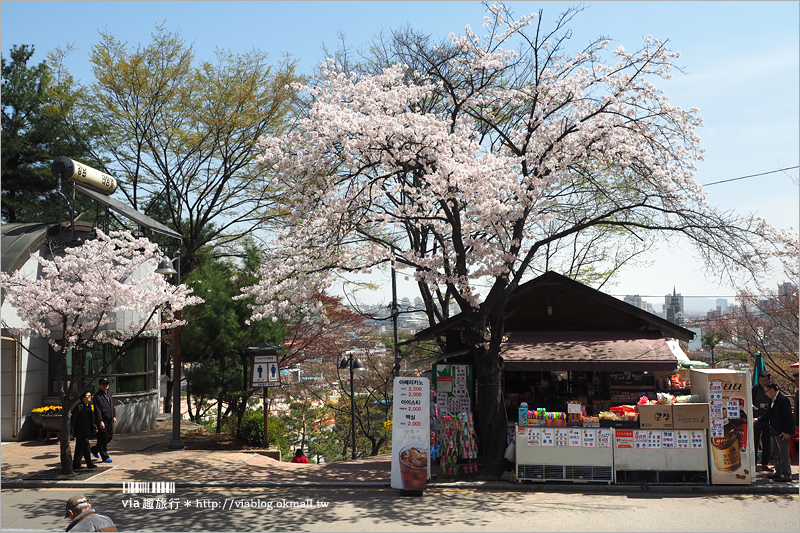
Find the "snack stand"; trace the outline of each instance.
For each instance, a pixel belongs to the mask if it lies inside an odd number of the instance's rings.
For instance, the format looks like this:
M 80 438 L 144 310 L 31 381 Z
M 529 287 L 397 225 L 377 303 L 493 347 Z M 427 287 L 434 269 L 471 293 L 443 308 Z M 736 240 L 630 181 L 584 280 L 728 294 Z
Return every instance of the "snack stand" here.
M 678 340 L 687 341 L 694 336 L 693 332 L 554 272 L 548 272 L 519 286 L 509 298 L 505 308 L 504 335 L 498 354 L 509 441 L 515 445 L 507 450 L 506 459 L 515 464 L 517 479 L 539 481 L 560 480 L 609 483 L 615 481 L 615 430 L 639 430 L 638 413 L 622 409 L 641 400 L 657 400 L 658 393 L 668 388 L 685 388 L 680 379 L 671 379 L 678 368 Z M 480 353 L 470 346 L 470 336 L 464 333 L 472 326 L 469 314 L 461 313 L 418 333 L 413 342 L 437 339 L 443 344 L 442 353 L 429 362 L 474 364 Z M 436 385 L 434 393 L 436 404 L 447 409 L 466 398 L 455 393 L 465 390 L 456 385 L 455 375 L 443 373 L 436 366 L 432 371 Z M 704 471 L 697 452 L 671 458 L 658 459 L 648 467 L 660 472 L 670 468 Z M 626 468 L 640 468 L 648 461 L 646 456 L 627 458 Z M 667 450 L 675 438 L 674 434 L 650 438 Z M 459 457 L 457 462 L 471 464 L 470 450 L 465 457 Z M 518 413 L 523 404 L 529 407 L 523 420 Z M 536 414 L 535 418 L 527 415 L 528 410 Z

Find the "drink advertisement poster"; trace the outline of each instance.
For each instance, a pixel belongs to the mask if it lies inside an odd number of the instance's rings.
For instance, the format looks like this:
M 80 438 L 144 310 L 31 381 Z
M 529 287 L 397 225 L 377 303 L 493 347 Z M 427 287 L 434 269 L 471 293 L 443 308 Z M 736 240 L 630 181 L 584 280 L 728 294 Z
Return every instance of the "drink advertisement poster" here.
M 709 465 L 712 484 L 749 484 L 755 479 L 755 456 L 753 452 L 751 383 L 749 371 L 740 371 L 721 369 L 693 369 L 691 373 L 692 393 L 699 393 L 702 402 L 706 401 L 710 403 L 710 422 L 708 428 Z M 701 431 L 692 432 L 690 444 L 691 448 L 703 448 Z
M 395 377 L 394 382 L 394 395 L 392 429 L 391 487 L 407 491 L 426 491 L 430 465 L 430 383 L 428 378 L 412 377 Z

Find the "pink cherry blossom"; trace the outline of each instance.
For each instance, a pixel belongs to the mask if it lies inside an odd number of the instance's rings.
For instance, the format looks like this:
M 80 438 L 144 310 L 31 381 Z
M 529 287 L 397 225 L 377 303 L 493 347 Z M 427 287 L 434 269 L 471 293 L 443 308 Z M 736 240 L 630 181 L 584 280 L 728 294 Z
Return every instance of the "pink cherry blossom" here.
M 65 351 L 99 342 L 121 346 L 126 341 L 139 335 L 175 327 L 185 322 L 176 319 L 174 313 L 186 306 L 201 303 L 202 299 L 191 295 L 192 290 L 184 285 L 173 286 L 161 275 L 154 272 L 157 264 L 156 245 L 145 238 L 134 238 L 130 232 L 112 232 L 108 235 L 97 229 L 97 237 L 78 246 L 69 247 L 49 258 L 37 253 L 35 257 L 40 266 L 40 275 L 28 276 L 19 271 L 10 274 L 2 273 L 2 286 L 4 294 L 26 327 L 8 329 L 13 333 L 24 336 L 46 338 L 55 351 Z

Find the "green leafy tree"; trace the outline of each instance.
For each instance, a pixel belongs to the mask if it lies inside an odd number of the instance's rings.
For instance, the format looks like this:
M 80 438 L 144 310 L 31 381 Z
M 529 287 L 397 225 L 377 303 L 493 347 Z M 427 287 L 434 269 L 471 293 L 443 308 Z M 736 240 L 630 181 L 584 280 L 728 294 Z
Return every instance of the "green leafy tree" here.
M 191 419 L 196 420 L 202 417 L 212 404 L 216 405 L 217 432 L 222 431 L 223 420 L 231 415 L 235 417 L 235 427 L 240 428 L 243 415 L 257 391 L 250 387 L 250 364 L 251 352 L 247 349 L 265 342 L 277 345 L 284 335 L 281 323 L 262 321 L 248 325 L 245 320 L 249 317 L 248 301 L 233 299 L 242 286 L 254 282 L 248 274 L 257 262 L 258 250 L 252 243 L 245 243 L 245 259 L 238 265 L 230 260 L 214 258 L 210 252 L 202 254 L 202 264 L 187 276 L 187 284 L 205 298 L 205 303 L 188 311 L 185 317 L 188 323 L 182 330 L 182 346 L 184 362 L 188 363 L 187 373 L 187 397 L 191 398 L 189 407 Z
M 294 101 L 292 82 L 297 81 L 294 62 L 287 57 L 274 66 L 269 63 L 267 54 L 256 49 L 239 54 L 217 49 L 214 58 L 196 61 L 193 47 L 186 44 L 180 35 L 157 25 L 150 42 L 132 47 L 106 32 L 100 31 L 100 42 L 93 46 L 89 57 L 96 81 L 85 88 L 76 83 L 63 94 L 67 97 L 79 92 L 88 95 L 87 104 L 70 117 L 70 124 L 78 124 L 97 116 L 107 126 L 104 135 L 90 148 L 97 159 L 107 157 L 111 160 L 102 170 L 119 178 L 121 191 L 133 207 L 149 215 L 158 211 L 160 218 L 184 237 L 183 268 L 187 273 L 199 265 L 203 247 L 211 244 L 218 256 L 227 248 L 234 248 L 241 238 L 251 233 L 274 215 L 269 176 L 254 164 L 260 137 L 285 131 Z
M 2 58 L 2 219 L 4 223 L 25 222 L 51 222 L 69 218 L 65 197 L 59 197 L 56 180 L 50 172 L 50 164 L 58 157 L 65 156 L 97 165 L 88 155 L 84 145 L 98 132 L 96 123 L 82 124 L 74 131 L 69 131 L 59 109 L 51 105 L 51 95 L 62 82 L 57 71 L 44 61 L 35 66 L 29 65 L 35 47 L 27 45 L 13 45 L 10 51 L 10 59 Z M 78 212 L 86 212 L 85 217 L 93 214 L 89 200 L 79 195 L 70 201 Z M 63 193 L 69 192 L 64 183 Z

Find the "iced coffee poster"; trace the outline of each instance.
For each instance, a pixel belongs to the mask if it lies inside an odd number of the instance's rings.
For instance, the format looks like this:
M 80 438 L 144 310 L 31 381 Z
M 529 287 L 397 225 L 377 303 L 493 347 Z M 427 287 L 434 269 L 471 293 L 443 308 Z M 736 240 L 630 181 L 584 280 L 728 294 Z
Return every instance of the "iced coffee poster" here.
M 429 471 L 430 425 L 430 383 L 428 378 L 408 377 L 396 377 L 394 381 L 394 390 L 392 434 L 391 488 L 418 491 L 426 490 Z

